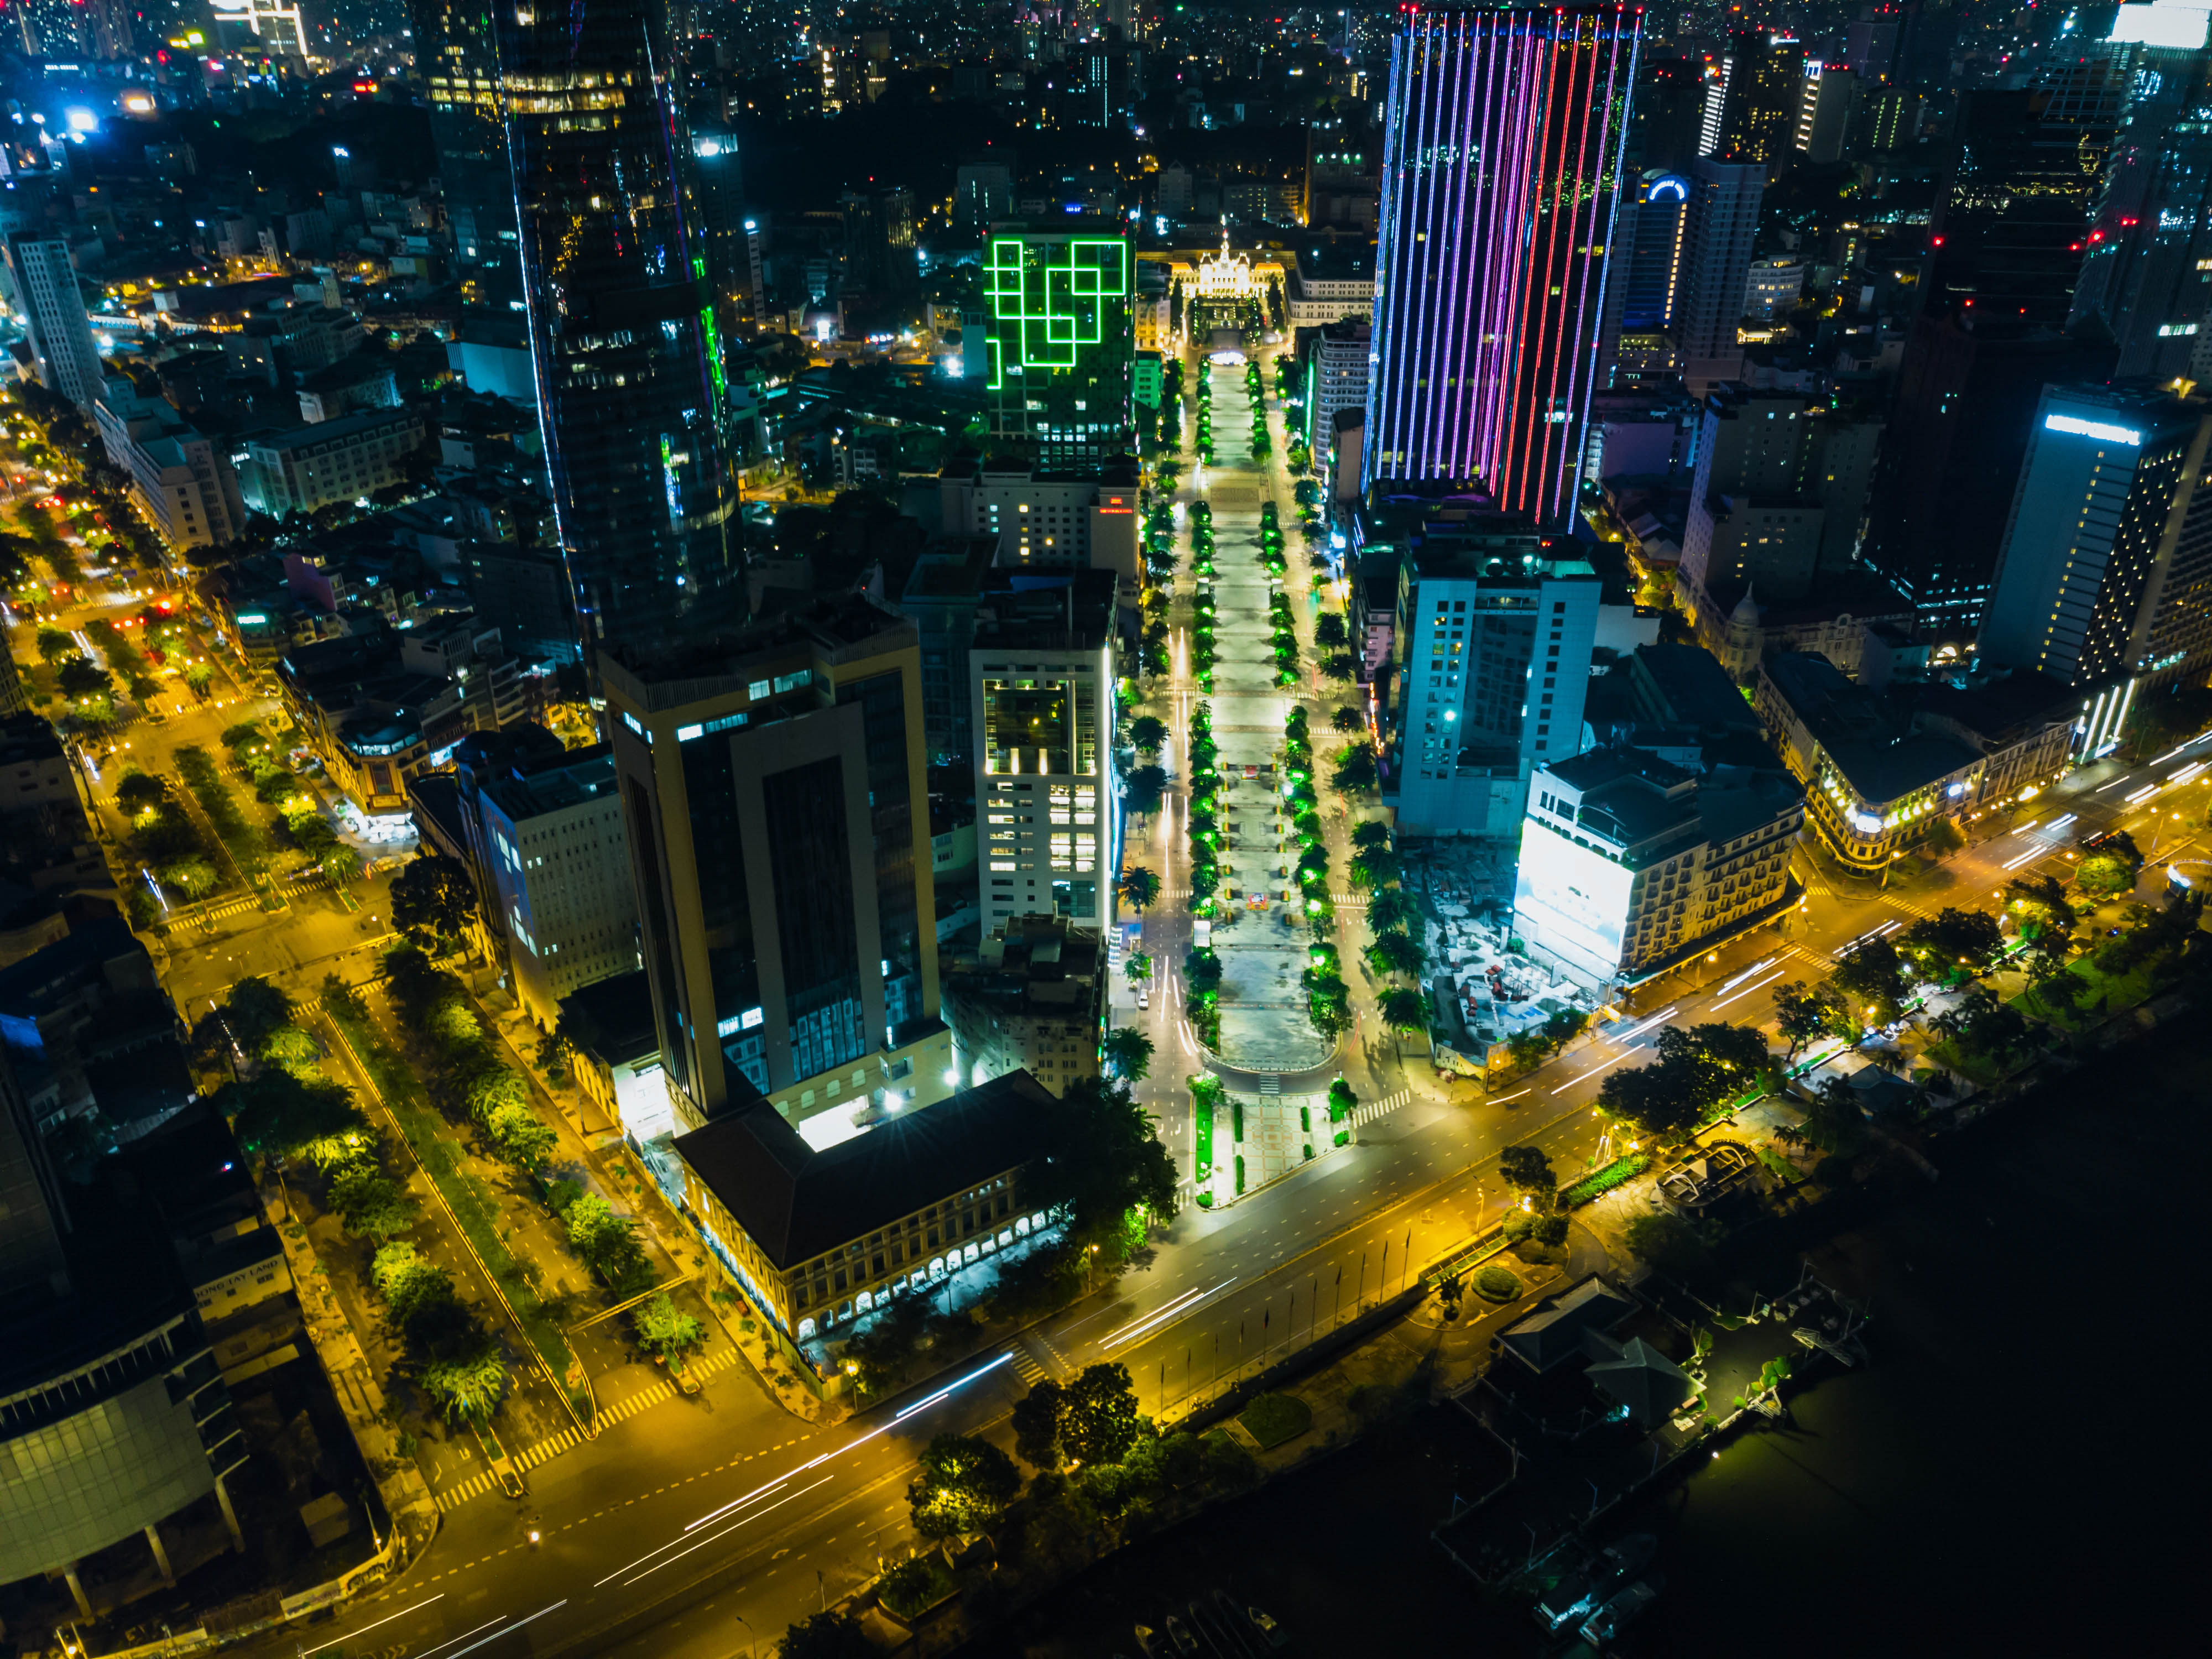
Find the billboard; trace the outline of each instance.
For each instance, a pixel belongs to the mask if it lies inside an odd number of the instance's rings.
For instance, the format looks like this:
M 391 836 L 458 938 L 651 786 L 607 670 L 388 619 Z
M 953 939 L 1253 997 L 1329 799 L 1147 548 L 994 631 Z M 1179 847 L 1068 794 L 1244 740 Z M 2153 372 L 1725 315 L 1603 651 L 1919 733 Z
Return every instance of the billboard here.
M 1620 971 L 1633 872 L 1578 844 L 1533 817 L 1524 822 L 1516 888 L 1515 930 L 1534 952 L 1559 964 L 1572 979 L 1595 986 L 1607 981 Z

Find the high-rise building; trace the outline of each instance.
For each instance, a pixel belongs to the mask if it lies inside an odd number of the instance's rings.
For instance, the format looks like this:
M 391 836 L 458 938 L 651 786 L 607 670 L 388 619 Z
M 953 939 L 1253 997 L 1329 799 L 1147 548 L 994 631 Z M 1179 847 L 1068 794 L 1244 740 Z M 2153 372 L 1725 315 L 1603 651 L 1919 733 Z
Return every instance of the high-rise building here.
M 1843 160 L 1859 104 L 1860 77 L 1850 68 L 1808 58 L 1804 62 L 1798 112 L 1792 143 L 1799 160 L 1816 165 L 1832 164 Z
M 979 610 L 969 659 L 981 875 L 982 926 L 988 934 L 1014 916 L 1054 914 L 1101 934 L 1111 927 L 1120 836 L 1119 800 L 1109 761 L 1115 721 L 1116 578 L 1111 571 L 1082 571 L 1046 586 L 1030 582 L 986 594 Z
M 738 576 L 722 349 L 705 244 L 687 216 L 689 146 L 675 99 L 660 9 L 644 0 L 617 0 L 575 15 L 548 9 L 501 13 L 500 56 L 540 423 L 558 533 L 586 642 L 640 646 L 713 606 Z
M 472 303 L 505 310 L 521 302 L 514 185 L 509 165 L 495 24 L 491 9 L 459 0 L 414 0 L 410 9 L 416 59 L 422 81 L 443 196 L 458 264 L 465 275 L 465 297 Z
M 1700 153 L 1699 142 L 1705 102 L 1704 64 L 1693 58 L 1646 58 L 1640 66 L 1640 79 L 1632 106 L 1629 155 L 1646 167 L 1679 169 Z
M 104 374 L 67 240 L 25 230 L 8 236 L 6 244 L 9 273 L 43 386 L 88 411 L 100 395 Z
M 2071 315 L 2073 326 L 2095 317 L 2118 342 L 2118 375 L 2166 381 L 2209 365 L 2200 350 L 2212 344 L 2202 333 L 2212 288 L 2212 125 L 2202 114 L 2212 99 L 2212 52 L 2205 52 L 2206 13 L 2148 6 L 2135 8 L 2180 32 L 2136 46 L 2127 100 L 2088 225 Z M 2116 39 L 2132 19 L 2115 21 Z
M 985 382 L 995 435 L 1032 439 L 1048 464 L 1095 463 L 1129 449 L 1132 434 L 1132 367 L 1134 351 L 1133 254 L 1126 237 L 1091 232 L 1009 230 L 988 237 L 982 269 L 982 290 L 987 309 Z
M 809 1139 L 841 1139 L 889 1110 L 944 1098 L 951 1046 L 939 1019 L 934 895 L 928 876 L 927 761 L 920 658 L 914 626 L 856 596 L 781 612 L 718 635 L 704 632 L 670 647 L 609 633 L 599 658 L 637 890 L 641 939 L 674 1114 L 691 1127 L 763 1096 Z
M 1681 290 L 1689 203 L 1694 187 L 1692 181 L 1678 173 L 1656 169 L 1645 172 L 1639 182 L 1632 239 L 1624 240 L 1629 257 L 1619 286 L 1622 291 L 1621 328 L 1633 331 L 1666 330 L 1673 324 Z
M 1795 140 L 1804 76 L 1805 52 L 1796 40 L 1758 30 L 1741 32 L 1732 38 L 1726 62 L 1724 97 L 1716 140 L 1707 153 L 1723 161 L 1759 163 L 1770 181 L 1779 177 L 1796 154 Z
M 2069 684 L 2086 686 L 2124 677 L 2186 678 L 2212 665 L 2212 489 L 2203 485 L 2212 438 L 2212 405 L 2164 393 L 2045 387 L 2036 414 L 1980 636 L 1979 659 L 2039 671 Z
M 1449 518 L 1427 517 L 1400 541 L 1395 775 L 1398 823 L 1407 834 L 1509 837 L 1519 834 L 1531 769 L 1583 747 L 1583 708 L 1601 586 L 1592 568 L 1504 515 L 1455 512 Z
M 1480 480 L 1500 508 L 1556 526 L 1571 514 L 1589 398 L 1598 379 L 1610 248 L 1642 16 L 1640 9 L 1587 7 L 1406 9 L 1394 41 L 1386 115 L 1374 349 L 1363 477 L 1444 489 Z
M 1732 379 L 1738 362 L 1737 328 L 1743 312 L 1747 279 L 1755 243 L 1765 174 L 1762 164 L 1699 158 L 1686 169 L 1692 190 L 1685 207 L 1680 280 L 1671 325 L 1690 380 Z
M 744 185 L 739 144 L 735 132 L 725 126 L 696 128 L 691 134 L 692 171 L 701 210 L 702 238 L 707 247 L 709 275 L 726 315 L 735 320 L 750 321 L 754 314 L 751 238 L 744 210 Z
M 2021 89 L 1979 89 L 1963 94 L 1954 123 L 1954 161 L 1931 219 L 1930 237 L 1936 253 L 1929 281 L 1930 314 L 1954 308 L 1974 311 L 1979 321 L 2007 320 L 2058 328 L 2067 325 L 2089 238 L 2087 222 L 2103 161 L 2118 122 L 2127 77 L 2122 59 L 2100 50 L 2063 63 L 2041 84 Z
M 2114 356 L 2111 344 L 1978 318 L 1972 310 L 1945 317 L 1923 316 L 1905 352 L 1891 423 L 1881 455 L 1864 556 L 1867 562 L 1911 603 L 1923 627 L 1940 637 L 1963 643 L 1980 624 L 2036 408 L 2045 384 L 2081 385 L 2107 379 Z

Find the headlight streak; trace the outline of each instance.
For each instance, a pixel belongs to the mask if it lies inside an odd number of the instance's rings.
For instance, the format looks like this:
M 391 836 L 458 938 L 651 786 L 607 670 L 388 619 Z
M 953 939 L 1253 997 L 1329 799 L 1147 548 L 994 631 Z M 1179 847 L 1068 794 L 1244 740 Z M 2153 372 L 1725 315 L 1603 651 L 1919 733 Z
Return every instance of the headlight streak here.
M 301 1652 L 299 1659 L 307 1659 L 309 1656 L 338 1645 L 368 1632 L 373 1630 L 444 1598 L 446 1593 L 441 1593 L 378 1620 L 356 1631 Z
M 1199 1307 L 1238 1280 L 1233 1277 L 1206 1290 L 1188 1291 L 1152 1314 L 1141 1316 L 1101 1339 L 1101 1347 L 1108 1350 L 1138 1340 L 1197 1310 Z
M 720 1539 L 725 1537 L 799 1497 L 834 1480 L 834 1474 L 825 1474 L 818 1480 L 785 1494 L 775 1502 L 737 1518 L 720 1529 L 696 1538 L 689 1547 L 623 1580 L 623 1589 L 632 1586 L 671 1564 Z M 683 1542 L 681 1537 L 672 1542 Z
M 456 1650 L 450 1659 L 462 1659 L 464 1656 L 489 1644 L 567 1606 L 568 1601 L 565 1598 L 473 1643 L 471 1646 Z

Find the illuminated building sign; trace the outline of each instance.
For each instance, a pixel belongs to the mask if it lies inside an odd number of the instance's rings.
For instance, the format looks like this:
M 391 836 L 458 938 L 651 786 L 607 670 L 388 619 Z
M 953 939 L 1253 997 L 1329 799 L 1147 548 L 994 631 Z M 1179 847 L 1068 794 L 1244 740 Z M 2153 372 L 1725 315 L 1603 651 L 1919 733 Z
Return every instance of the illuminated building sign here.
M 1633 874 L 1629 869 L 1569 839 L 1533 817 L 1524 823 L 1516 881 L 1515 924 L 1534 945 L 1601 982 L 1620 973 Z
M 2137 430 L 2052 412 L 2045 416 L 2045 427 L 2049 430 L 2133 447 L 2140 447 L 2143 435 Z
M 1131 247 L 1123 238 L 1071 234 L 994 236 L 989 242 L 981 275 L 987 307 L 985 380 L 995 434 L 1036 436 L 1049 460 L 1096 460 L 1128 447 L 1134 345 Z

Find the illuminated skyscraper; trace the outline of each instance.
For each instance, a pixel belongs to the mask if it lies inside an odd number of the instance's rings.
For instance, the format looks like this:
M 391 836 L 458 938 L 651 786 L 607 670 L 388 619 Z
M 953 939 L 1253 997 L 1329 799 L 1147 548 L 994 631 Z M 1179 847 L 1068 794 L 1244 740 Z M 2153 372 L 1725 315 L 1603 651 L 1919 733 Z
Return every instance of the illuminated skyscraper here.
M 418 70 L 422 76 L 443 194 L 459 264 L 466 274 L 464 296 L 469 302 L 503 310 L 521 306 L 514 200 L 499 87 L 498 49 L 492 12 L 470 0 L 415 0 L 410 10 Z
M 1480 480 L 1501 507 L 1556 526 L 1571 514 L 1590 393 L 1599 368 L 1610 241 L 1642 15 L 1639 8 L 1407 9 L 1394 45 L 1388 98 L 1367 450 L 1363 478 L 1442 489 Z
M 560 538 L 580 627 L 591 648 L 608 640 L 646 647 L 714 602 L 738 574 L 731 524 L 737 497 L 727 453 L 722 349 L 704 240 L 688 217 L 688 141 L 675 103 L 662 10 L 650 0 L 618 0 L 584 10 L 514 9 L 500 15 L 500 60 L 538 404 Z
M 1130 447 L 1132 376 L 1134 351 L 1132 252 L 1127 240 L 1121 236 L 1064 232 L 1008 232 L 988 239 L 981 283 L 988 316 L 986 386 L 992 400 L 992 431 L 998 435 L 1033 437 L 1048 464 L 1092 464 Z

